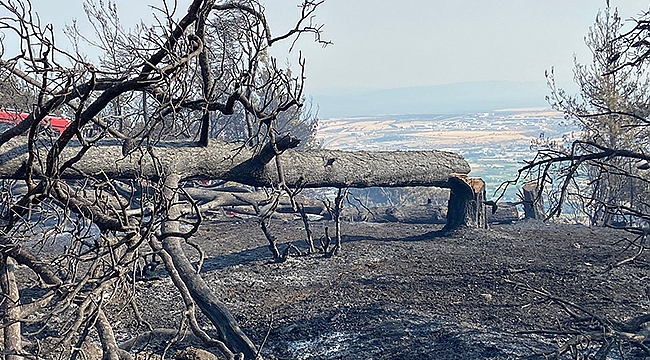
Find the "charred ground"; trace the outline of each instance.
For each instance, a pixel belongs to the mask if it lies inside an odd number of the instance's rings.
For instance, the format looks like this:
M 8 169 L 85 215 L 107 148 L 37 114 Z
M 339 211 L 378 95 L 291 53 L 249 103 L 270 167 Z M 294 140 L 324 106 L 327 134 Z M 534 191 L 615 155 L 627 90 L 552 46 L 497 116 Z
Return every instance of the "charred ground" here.
M 611 266 L 633 253 L 624 249 L 631 237 L 622 231 L 573 225 L 549 225 L 533 222 L 493 226 L 488 230 L 465 230 L 443 235 L 430 225 L 358 223 L 344 223 L 343 253 L 329 259 L 318 254 L 291 257 L 283 263 L 273 263 L 263 235 L 256 221 L 215 218 L 205 224 L 196 238 L 207 255 L 201 272 L 212 288 L 227 304 L 256 344 L 265 344 L 262 353 L 269 359 L 399 359 L 537 358 L 539 354 L 551 352 L 569 337 L 520 334 L 523 330 L 555 329 L 569 317 L 562 307 L 544 297 L 513 285 L 511 281 L 542 289 L 617 321 L 624 321 L 650 310 L 650 258 L 647 254 L 622 267 Z M 175 328 L 182 315 L 182 306 L 168 278 L 137 282 L 144 318 L 155 327 Z M 279 220 L 272 223 L 272 230 L 279 240 L 300 246 L 304 244 L 301 222 Z M 322 234 L 327 222 L 314 222 L 314 234 Z M 627 358 L 642 358 L 639 352 L 632 350 Z

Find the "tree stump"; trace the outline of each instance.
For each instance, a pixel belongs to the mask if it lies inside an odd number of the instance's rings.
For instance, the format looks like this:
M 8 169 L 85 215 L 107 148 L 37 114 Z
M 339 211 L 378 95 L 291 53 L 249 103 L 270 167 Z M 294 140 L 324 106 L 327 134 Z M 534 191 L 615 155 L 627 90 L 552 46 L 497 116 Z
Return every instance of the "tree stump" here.
M 444 230 L 447 231 L 463 227 L 481 228 L 483 229 L 487 228 L 487 218 L 485 201 L 486 197 L 485 182 L 479 178 L 469 178 L 463 174 L 453 174 L 449 181 L 449 186 L 451 190 L 448 204 L 447 221 Z
M 531 219 L 544 220 L 546 216 L 544 209 L 543 200 L 539 193 L 539 189 L 536 182 L 527 182 L 522 188 L 523 197 L 524 215 L 525 219 Z

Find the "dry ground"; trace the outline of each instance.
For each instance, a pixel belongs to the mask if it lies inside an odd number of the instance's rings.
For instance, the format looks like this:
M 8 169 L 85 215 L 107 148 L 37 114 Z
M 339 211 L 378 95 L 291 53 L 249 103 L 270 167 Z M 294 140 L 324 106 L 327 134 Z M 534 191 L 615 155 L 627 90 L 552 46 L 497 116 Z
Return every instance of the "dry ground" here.
M 650 257 L 646 254 L 631 264 L 612 269 L 611 265 L 631 254 L 631 250 L 624 251 L 626 234 L 619 231 L 578 226 L 525 223 L 495 226 L 486 231 L 468 230 L 441 237 L 430 225 L 343 223 L 343 253 L 328 259 L 319 254 L 290 258 L 284 263 L 273 263 L 261 231 L 254 220 L 215 219 L 206 223 L 196 238 L 206 252 L 203 276 L 236 316 L 244 330 L 257 345 L 264 343 L 263 353 L 267 359 L 505 359 L 536 358 L 535 354 L 551 351 L 564 339 L 518 334 L 522 330 L 553 328 L 568 317 L 560 307 L 539 296 L 520 290 L 505 280 L 512 280 L 542 288 L 603 315 L 622 320 L 650 311 Z M 174 327 L 181 315 L 180 302 L 167 277 L 160 280 L 138 283 L 142 293 L 140 301 L 151 306 L 144 316 L 155 326 Z M 280 239 L 304 247 L 302 227 L 298 221 L 272 222 L 272 230 Z M 314 231 L 319 237 L 328 222 L 316 222 Z M 631 352 L 627 359 L 641 358 L 639 352 Z

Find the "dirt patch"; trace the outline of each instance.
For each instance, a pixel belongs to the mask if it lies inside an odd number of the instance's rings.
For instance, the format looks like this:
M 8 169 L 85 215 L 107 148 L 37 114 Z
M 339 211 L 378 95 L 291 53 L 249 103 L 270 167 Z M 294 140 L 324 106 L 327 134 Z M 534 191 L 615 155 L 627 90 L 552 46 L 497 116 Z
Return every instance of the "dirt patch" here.
M 468 359 L 501 359 L 534 357 L 536 353 L 551 351 L 558 345 L 550 339 L 516 333 L 522 330 L 551 328 L 568 317 L 562 309 L 539 296 L 522 291 L 505 280 L 512 280 L 547 290 L 599 313 L 621 321 L 650 311 L 649 287 L 650 265 L 648 254 L 625 266 L 611 270 L 610 265 L 632 254 L 623 250 L 627 235 L 619 231 L 576 226 L 529 223 L 494 226 L 489 230 L 460 231 L 448 236 L 441 236 L 429 225 L 354 223 L 343 224 L 343 253 L 327 259 L 318 254 L 291 258 L 282 263 L 272 263 L 264 238 L 256 222 L 227 220 L 207 222 L 197 237 L 207 256 L 202 272 L 208 283 L 230 308 L 244 330 L 257 345 L 265 343 L 262 353 L 269 359 Z M 183 315 L 179 299 L 171 290 L 170 279 L 137 284 L 142 292 L 141 302 L 155 302 L 152 307 L 166 312 L 151 311 L 143 315 L 155 326 L 173 327 Z M 297 221 L 275 221 L 271 230 L 281 239 L 303 247 L 301 223 Z M 314 222 L 314 234 L 322 234 L 327 222 Z

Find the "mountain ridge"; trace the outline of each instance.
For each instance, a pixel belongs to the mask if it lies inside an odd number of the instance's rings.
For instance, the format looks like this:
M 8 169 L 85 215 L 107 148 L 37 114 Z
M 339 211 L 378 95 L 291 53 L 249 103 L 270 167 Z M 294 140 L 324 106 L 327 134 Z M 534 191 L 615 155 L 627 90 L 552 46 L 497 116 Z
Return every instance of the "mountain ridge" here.
M 311 96 L 313 105 L 319 109 L 319 117 L 323 118 L 357 116 L 370 116 L 400 114 L 450 114 L 457 113 L 490 112 L 497 109 L 512 108 L 549 107 L 545 97 L 549 91 L 546 84 L 542 82 L 489 81 L 481 82 L 468 82 L 438 85 L 409 87 L 386 89 L 331 89 L 315 92 Z

